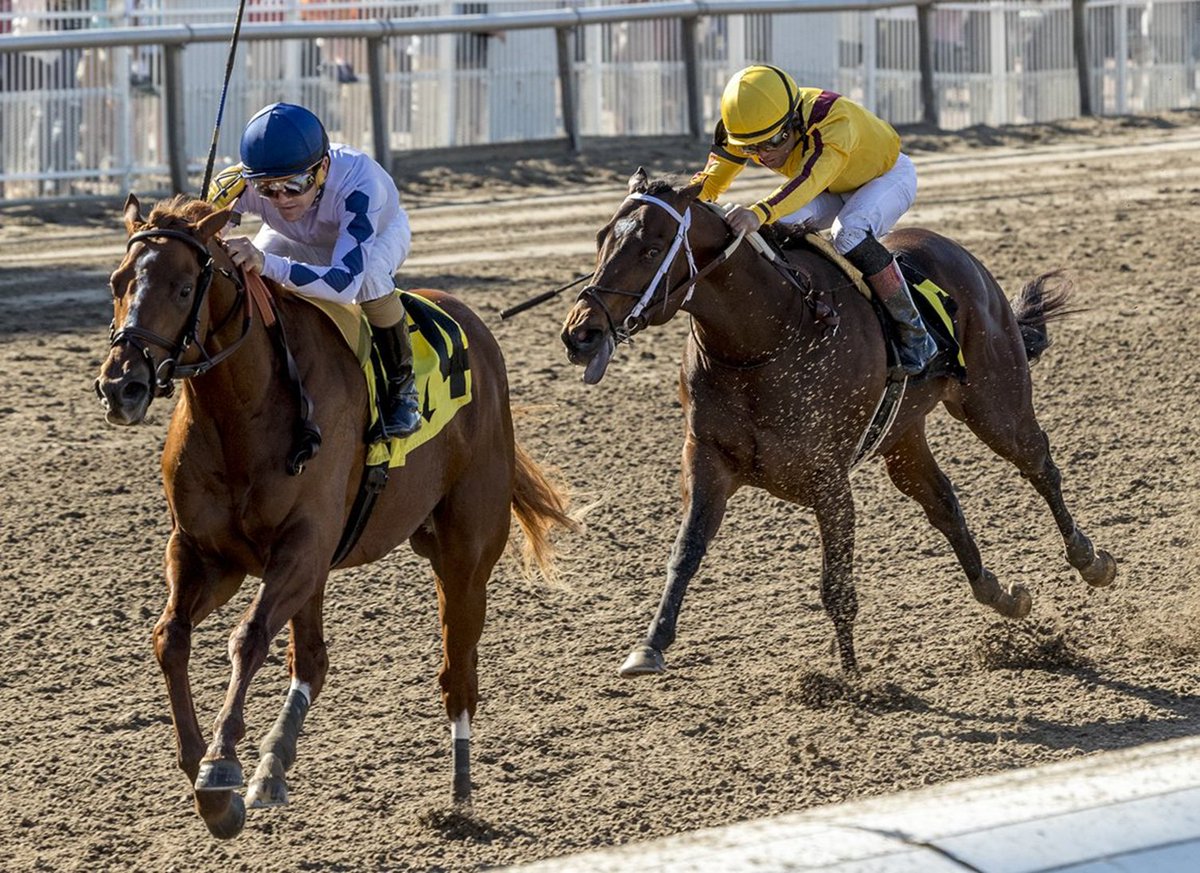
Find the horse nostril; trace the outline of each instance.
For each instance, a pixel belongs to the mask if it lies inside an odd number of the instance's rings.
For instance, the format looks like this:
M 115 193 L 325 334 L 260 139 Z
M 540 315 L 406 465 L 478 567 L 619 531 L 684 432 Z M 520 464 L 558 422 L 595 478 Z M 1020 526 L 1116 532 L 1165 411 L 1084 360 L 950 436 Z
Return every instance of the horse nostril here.
M 137 405 L 143 399 L 148 391 L 147 386 L 139 382 L 130 382 L 121 387 L 120 397 L 123 404 Z
M 576 329 L 571 335 L 572 342 L 575 348 L 579 350 L 588 350 L 594 347 L 600 340 L 602 336 L 602 332 L 599 328 L 588 327 L 584 326 Z

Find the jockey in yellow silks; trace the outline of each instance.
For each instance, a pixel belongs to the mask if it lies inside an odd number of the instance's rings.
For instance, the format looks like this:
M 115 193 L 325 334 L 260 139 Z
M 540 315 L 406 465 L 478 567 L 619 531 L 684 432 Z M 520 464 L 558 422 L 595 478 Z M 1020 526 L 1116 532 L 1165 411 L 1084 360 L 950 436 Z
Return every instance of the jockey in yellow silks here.
M 726 212 L 726 220 L 735 233 L 752 233 L 764 224 L 779 222 L 831 230 L 834 247 L 860 270 L 898 327 L 900 365 L 909 376 L 923 372 L 937 352 L 937 345 L 924 327 L 899 266 L 878 239 L 890 230 L 916 199 L 916 171 L 910 159 L 900 151 L 900 137 L 891 125 L 854 101 L 830 91 L 799 87 L 790 75 L 771 65 L 752 65 L 732 76 L 721 97 L 721 113 L 707 165 L 692 180 L 703 183 L 702 200 L 715 201 L 750 162 L 782 175 L 787 179 L 766 197 L 748 206 L 735 205 Z

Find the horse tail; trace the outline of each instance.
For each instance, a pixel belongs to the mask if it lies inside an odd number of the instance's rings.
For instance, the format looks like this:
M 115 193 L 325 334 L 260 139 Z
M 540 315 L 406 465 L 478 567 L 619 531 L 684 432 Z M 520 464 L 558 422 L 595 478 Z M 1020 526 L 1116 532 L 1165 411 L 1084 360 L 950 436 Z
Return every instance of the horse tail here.
M 1028 361 L 1033 364 L 1052 343 L 1046 326 L 1050 322 L 1082 310 L 1066 308 L 1073 295 L 1073 287 L 1060 271 L 1054 270 L 1043 274 L 1025 285 L 1013 305 Z M 1047 284 L 1057 279 L 1057 287 L 1047 290 Z
M 515 454 L 515 478 L 512 502 L 513 511 L 524 534 L 522 553 L 523 562 L 527 572 L 535 563 L 545 579 L 552 581 L 557 578 L 554 550 L 550 535 L 555 526 L 576 532 L 580 525 L 567 512 L 569 497 L 565 487 L 554 483 L 517 442 L 514 446 Z

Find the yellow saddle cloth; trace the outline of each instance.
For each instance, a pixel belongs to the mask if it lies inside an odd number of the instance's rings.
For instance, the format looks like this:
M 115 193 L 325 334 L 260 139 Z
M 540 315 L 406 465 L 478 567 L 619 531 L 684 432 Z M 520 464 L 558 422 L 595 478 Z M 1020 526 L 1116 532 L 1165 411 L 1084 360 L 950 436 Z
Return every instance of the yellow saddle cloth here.
M 413 367 L 423 421 L 421 427 L 408 437 L 376 440 L 368 448 L 367 465 L 387 462 L 389 467 L 403 466 L 408 453 L 437 435 L 472 398 L 472 388 L 467 336 L 459 324 L 441 308 L 422 296 L 398 290 L 405 308 L 413 352 Z M 371 412 L 369 433 L 377 432 L 379 383 L 380 377 L 372 352 L 370 327 L 360 306 L 352 304 L 339 304 L 296 295 L 324 312 L 332 320 L 356 355 L 366 379 Z

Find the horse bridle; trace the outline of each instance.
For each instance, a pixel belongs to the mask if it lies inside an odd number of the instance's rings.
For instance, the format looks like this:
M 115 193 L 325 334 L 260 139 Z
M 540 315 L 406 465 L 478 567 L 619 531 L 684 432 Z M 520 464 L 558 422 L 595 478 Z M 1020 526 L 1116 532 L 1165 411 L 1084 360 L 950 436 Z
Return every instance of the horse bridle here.
M 608 322 L 609 330 L 615 344 L 631 341 L 633 335 L 645 327 L 647 323 L 646 313 L 659 302 L 657 293 L 662 289 L 661 301 L 664 311 L 670 298 L 683 291 L 687 292 L 681 306 L 689 301 L 697 282 L 727 259 L 743 240 L 745 234 L 739 234 L 715 259 L 700 270 L 696 268 L 688 234 L 691 224 L 691 204 L 682 214 L 662 199 L 640 192 L 633 192 L 624 201 L 642 201 L 662 208 L 677 221 L 676 235 L 658 267 L 654 277 L 643 291 L 632 291 L 593 284 L 586 285 L 577 296 L 577 301 L 587 299 L 603 312 Z M 617 324 L 610 310 L 600 297 L 602 293 L 638 298 L 634 307 L 621 323 Z M 689 271 L 688 277 L 676 286 L 667 290 L 666 279 L 681 248 L 686 255 Z
M 185 379 L 204 373 L 233 353 L 249 334 L 251 322 L 250 301 L 240 277 L 234 272 L 223 269 L 218 270 L 235 284 L 237 296 L 228 314 L 214 327 L 209 330 L 209 337 L 223 329 L 240 306 L 245 304 L 241 334 L 233 343 L 214 355 L 210 355 L 199 335 L 199 327 L 201 308 L 211 285 L 215 268 L 211 252 L 205 244 L 189 233 L 172 229 L 150 228 L 133 233 L 127 241 L 127 252 L 136 242 L 153 238 L 167 238 L 183 241 L 199 254 L 201 270 L 197 280 L 191 311 L 178 339 L 173 341 L 138 325 L 125 323 L 118 331 L 115 321 L 110 327 L 110 348 L 124 343 L 138 351 L 147 363 L 155 389 L 155 396 L 170 396 L 173 392 L 173 379 Z M 179 360 L 193 345 L 198 349 L 203 359 L 195 364 L 180 364 Z M 167 357 L 157 366 L 150 350 L 150 344 L 168 351 Z

